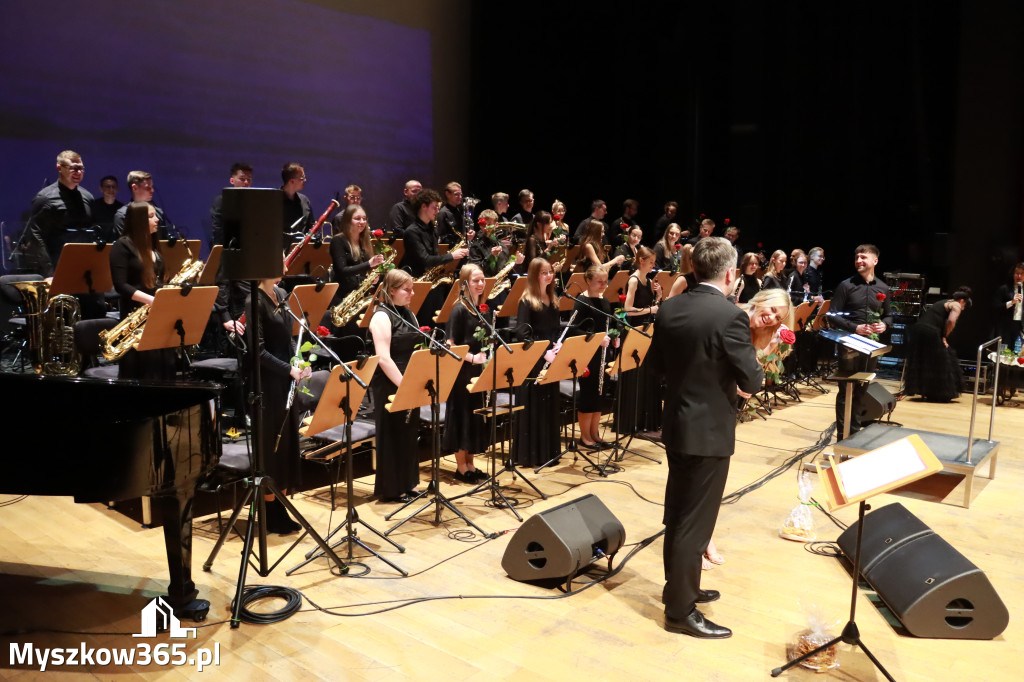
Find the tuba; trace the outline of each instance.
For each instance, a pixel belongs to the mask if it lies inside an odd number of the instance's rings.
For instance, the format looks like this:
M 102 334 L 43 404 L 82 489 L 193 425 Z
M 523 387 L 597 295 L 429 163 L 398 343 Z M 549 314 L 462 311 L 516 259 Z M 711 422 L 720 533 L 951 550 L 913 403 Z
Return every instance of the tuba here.
M 356 289 L 351 292 L 336 306 L 331 309 L 331 319 L 335 326 L 342 327 L 355 317 L 357 313 L 365 308 L 374 296 L 369 293 L 379 276 L 379 272 L 375 269 L 367 275 Z M 385 258 L 382 264 L 378 267 L 385 268 L 393 263 L 396 253 L 393 249 Z
M 119 359 L 131 349 L 137 348 L 142 336 L 145 323 L 148 318 L 150 305 L 142 305 L 134 310 L 114 327 L 100 332 L 99 337 L 104 358 L 110 362 Z M 200 259 L 187 258 L 178 273 L 172 278 L 167 287 L 179 288 L 185 283 L 195 279 L 200 275 L 204 264 Z
M 80 372 L 80 356 L 75 345 L 73 327 L 81 319 L 81 308 L 78 300 L 73 296 L 62 294 L 49 298 L 49 283 L 44 281 L 9 282 L 22 296 L 28 334 L 28 344 L 36 374 L 75 376 Z

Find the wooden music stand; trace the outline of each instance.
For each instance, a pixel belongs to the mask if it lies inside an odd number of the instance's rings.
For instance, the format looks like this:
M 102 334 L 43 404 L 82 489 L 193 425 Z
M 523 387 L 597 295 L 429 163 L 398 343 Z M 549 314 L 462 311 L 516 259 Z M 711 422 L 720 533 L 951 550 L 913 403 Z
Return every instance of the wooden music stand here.
M 635 370 L 642 364 L 651 345 L 653 333 L 653 324 L 647 324 L 642 329 L 647 335 L 631 332 L 626 333 L 618 358 L 608 364 L 606 372 L 608 376 L 620 375 L 624 372 Z M 622 461 L 625 452 L 656 462 L 661 462 L 656 459 L 635 451 L 629 450 L 634 434 L 630 433 L 624 446 L 619 444 L 623 437 L 620 432 L 616 438 L 607 460 L 601 468 L 602 474 L 611 466 L 613 458 L 617 461 Z M 620 424 L 622 409 L 621 401 L 622 385 L 621 375 L 616 383 L 616 394 L 615 423 Z M 633 406 L 635 424 L 639 400 Z
M 321 241 L 310 241 L 297 255 L 285 274 L 289 277 L 304 275 L 311 276 L 322 269 L 325 274 L 332 263 L 329 244 Z
M 823 482 L 830 511 L 859 502 L 858 524 L 852 574 L 852 590 L 849 619 L 841 634 L 830 641 L 771 671 L 771 676 L 776 677 L 789 668 L 841 642 L 859 647 L 887 680 L 894 679 L 862 642 L 855 619 L 861 564 L 861 552 L 867 506 L 867 499 L 892 490 L 942 470 L 942 465 L 918 435 L 914 434 L 847 461 L 837 464 L 833 461 L 827 470 L 818 466 L 819 479 Z
M 339 285 L 333 282 L 324 284 L 319 292 L 315 289 L 320 285 L 314 284 L 308 284 L 298 285 L 294 287 L 289 297 L 289 305 L 295 314 L 305 316 L 307 326 L 314 330 L 318 327 Z M 292 336 L 298 335 L 300 328 L 299 321 L 293 320 Z
M 812 301 L 808 301 L 802 303 L 796 307 L 793 313 L 794 330 L 803 330 L 814 309 L 817 304 Z
M 577 378 L 582 376 L 600 347 L 605 335 L 603 331 L 566 338 L 552 363 L 540 375 L 537 381 L 539 386 L 571 379 L 573 384 L 572 392 L 573 416 L 569 443 L 563 451 L 549 461 L 534 469 L 534 473 L 538 473 L 542 469 L 555 463 L 565 454 L 573 453 L 574 457 L 581 456 L 596 470 L 600 470 L 600 466 L 578 448 L 575 438 L 576 418 Z
M 519 300 L 526 291 L 527 283 L 527 277 L 521 276 L 515 280 L 509 290 L 509 292 L 504 303 L 500 306 L 496 316 L 500 318 L 505 318 L 517 316 Z
M 427 282 L 414 282 L 414 293 L 412 299 L 407 307 L 415 316 L 418 312 L 431 289 L 431 283 Z M 377 301 L 375 297 L 370 302 L 366 310 L 359 319 L 358 327 L 363 328 L 368 328 L 370 321 L 377 306 Z M 382 285 L 378 283 L 378 289 Z
M 395 257 L 392 263 L 397 267 L 399 267 L 405 252 L 404 239 L 396 239 L 390 243 L 385 239 L 372 239 L 375 255 L 383 245 L 389 246 L 395 253 Z
M 578 296 L 580 292 L 587 292 L 587 287 L 583 273 L 573 273 L 562 290 L 567 292 L 575 290 Z M 559 310 L 563 312 L 571 310 L 575 306 L 575 301 L 567 296 L 562 296 L 559 302 Z
M 614 304 L 619 304 L 619 294 L 626 295 L 626 288 L 630 273 L 628 270 L 619 270 L 610 281 L 604 295 L 605 298 Z
M 106 244 L 101 247 L 94 243 L 68 243 L 62 249 L 49 290 L 50 297 L 62 294 L 86 294 L 105 293 L 113 288 L 110 267 L 110 245 Z
M 491 419 L 492 444 L 491 473 L 488 479 L 466 494 L 471 495 L 485 488 L 491 489 L 491 501 L 493 506 L 503 506 L 511 510 L 518 520 L 523 520 L 512 504 L 501 492 L 498 477 L 503 473 L 509 472 L 519 476 L 543 499 L 548 499 L 535 485 L 516 468 L 509 449 L 500 471 L 496 471 L 497 441 L 495 432 L 497 416 L 521 411 L 525 406 L 513 406 L 512 391 L 526 380 L 550 344 L 549 341 L 510 343 L 511 353 L 502 345 L 497 346 L 497 351 L 483 367 L 479 376 L 470 381 L 467 387 L 470 393 L 493 391 L 491 398 L 491 407 L 483 412 L 483 417 Z M 497 390 L 507 390 L 509 399 L 507 406 L 499 408 L 496 401 Z M 508 427 L 511 434 L 513 425 L 510 420 Z
M 432 321 L 438 324 L 445 324 L 449 319 L 451 312 L 455 305 L 459 300 L 461 288 L 457 279 L 450 289 L 449 293 L 441 309 L 436 311 Z M 495 282 L 495 278 L 485 278 L 485 286 L 480 300 L 486 303 L 488 295 L 493 288 Z
M 208 321 L 218 292 L 218 287 L 194 287 L 188 288 L 166 287 L 157 290 L 145 325 L 137 349 L 141 351 L 199 344 Z
M 389 535 L 399 527 L 425 510 L 433 503 L 435 507 L 434 526 L 441 524 L 442 508 L 446 508 L 485 537 L 490 537 L 451 503 L 441 492 L 439 487 L 440 449 L 440 403 L 446 401 L 456 380 L 469 346 L 461 345 L 450 349 L 458 358 L 452 357 L 447 353 L 430 350 L 418 350 L 413 353 L 404 372 L 396 394 L 389 396 L 390 402 L 384 407 L 390 412 L 415 410 L 430 404 L 432 417 L 432 463 L 431 480 L 426 489 L 396 511 L 384 516 L 388 520 L 425 496 L 429 498 L 420 508 L 386 531 L 384 535 Z
M 175 240 L 160 240 L 161 252 L 165 265 L 165 272 L 168 273 L 168 279 L 179 272 L 186 259 L 188 259 L 190 249 L 193 258 L 198 258 L 200 253 L 201 244 L 201 240 L 191 240 L 175 239 Z M 173 247 L 170 243 L 174 242 Z
M 830 308 L 831 302 L 831 298 L 823 302 L 812 324 L 812 329 L 815 331 L 820 331 L 825 328 L 825 324 L 826 316 Z
M 568 272 L 575 262 L 580 250 L 580 245 L 571 245 L 566 251 L 564 257 L 564 261 L 556 273 Z
M 677 272 L 661 271 L 656 274 L 654 279 L 660 284 L 662 291 L 662 297 L 667 296 L 675 282 L 676 278 L 682 275 Z
M 217 273 L 219 269 L 220 262 L 223 251 L 223 246 L 215 243 L 212 247 L 199 279 L 198 284 L 205 286 L 215 285 Z

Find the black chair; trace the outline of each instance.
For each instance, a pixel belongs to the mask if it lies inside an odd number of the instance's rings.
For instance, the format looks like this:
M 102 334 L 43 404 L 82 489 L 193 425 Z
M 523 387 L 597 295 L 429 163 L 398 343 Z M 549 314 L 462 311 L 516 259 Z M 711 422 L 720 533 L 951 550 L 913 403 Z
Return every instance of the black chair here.
M 82 376 L 94 378 L 113 379 L 118 377 L 118 365 L 101 363 L 99 359 L 102 351 L 102 345 L 99 338 L 100 331 L 109 331 L 116 326 L 117 320 L 106 318 L 82 320 L 74 325 L 74 338 L 76 347 L 82 356 Z

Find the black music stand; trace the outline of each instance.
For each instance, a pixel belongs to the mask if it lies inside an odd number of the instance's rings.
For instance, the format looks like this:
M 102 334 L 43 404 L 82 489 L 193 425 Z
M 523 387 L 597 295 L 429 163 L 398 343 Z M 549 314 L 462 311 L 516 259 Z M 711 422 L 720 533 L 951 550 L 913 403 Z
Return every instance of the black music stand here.
M 832 329 L 819 331 L 819 335 L 837 344 L 849 352 L 855 353 L 859 361 L 866 365 L 868 360 L 881 356 L 891 351 L 891 347 L 863 336 L 845 331 Z M 868 371 L 845 371 L 841 368 L 828 379 L 835 380 L 844 384 L 838 389 L 845 391 L 844 410 L 844 421 L 842 439 L 849 437 L 852 417 L 853 395 L 853 389 L 854 383 L 870 383 L 875 377 L 875 373 Z
M 538 473 L 543 469 L 559 461 L 562 456 L 571 452 L 574 456 L 574 462 L 580 455 L 596 470 L 600 471 L 600 467 L 579 449 L 575 438 L 576 414 L 579 367 L 587 368 L 594 355 L 600 346 L 606 334 L 592 332 L 585 335 L 566 338 L 551 364 L 541 374 L 537 381 L 538 385 L 554 384 L 566 379 L 572 379 L 572 407 L 571 432 L 568 445 L 557 455 L 549 461 L 534 469 L 534 473 Z
M 353 391 L 351 378 L 340 366 L 336 366 L 331 372 L 313 415 L 306 420 L 299 432 L 308 438 L 344 423 L 345 430 L 343 444 L 345 451 L 346 502 L 347 510 L 345 520 L 333 529 L 324 539 L 329 542 L 344 528 L 346 532 L 345 536 L 331 545 L 334 549 L 343 543 L 347 544 L 346 562 L 350 566 L 364 566 L 354 562 L 353 543 L 358 545 L 406 577 L 407 572 L 362 542 L 358 537 L 355 524 L 359 524 L 404 553 L 404 548 L 361 519 L 355 507 L 353 490 L 354 468 L 352 449 L 352 424 L 367 389 L 357 386 Z M 368 385 L 378 364 L 377 356 L 346 365 Z M 289 576 L 298 569 L 323 556 L 323 552 L 314 549 L 307 553 L 304 561 L 285 572 Z
M 617 358 L 610 363 L 606 371 L 609 376 L 617 375 L 615 419 L 616 429 L 620 428 L 622 409 L 621 403 L 622 387 L 622 373 L 628 371 L 636 371 L 644 360 L 652 342 L 653 324 L 648 324 L 641 329 L 642 333 L 627 333 Z M 626 436 L 620 431 L 616 436 L 605 464 L 600 467 L 602 474 L 610 468 L 618 469 L 611 462 L 622 461 L 626 452 L 660 464 L 659 459 L 628 449 L 635 435 L 632 431 Z M 633 406 L 634 416 L 633 424 L 635 429 L 638 414 L 639 390 Z M 626 444 L 619 444 L 625 438 Z
M 51 297 L 61 294 L 102 294 L 112 289 L 113 285 L 110 268 L 110 245 L 98 243 L 69 243 L 63 247 L 48 291 Z
M 385 408 L 390 412 L 400 412 L 421 407 L 429 404 L 431 408 L 432 444 L 431 478 L 427 488 L 397 510 L 385 516 L 385 520 L 389 520 L 424 497 L 429 498 L 420 508 L 387 530 L 384 534 L 389 535 L 409 520 L 417 516 L 433 504 L 435 508 L 434 526 L 441 524 L 442 507 L 448 509 L 485 537 L 491 537 L 453 505 L 449 499 L 440 491 L 439 479 L 440 459 L 440 403 L 446 401 L 458 375 L 468 346 L 458 346 L 448 349 L 441 345 L 430 336 L 423 334 L 432 345 L 431 350 L 418 350 L 413 353 L 403 374 L 401 384 Z
M 514 481 L 518 474 L 543 500 L 548 498 L 529 479 L 518 470 L 512 459 L 511 447 L 507 452 L 500 471 L 496 467 L 497 448 L 496 421 L 499 415 L 510 414 L 509 433 L 514 433 L 514 412 L 523 410 L 523 406 L 513 406 L 513 389 L 521 385 L 549 345 L 547 341 L 540 343 L 529 341 L 502 346 L 490 359 L 477 378 L 471 381 L 468 388 L 469 393 L 490 392 L 490 407 L 486 408 L 485 417 L 490 418 L 491 426 L 492 456 L 490 465 L 491 475 L 473 489 L 459 497 L 472 495 L 486 488 L 491 491 L 491 506 L 508 508 L 522 522 L 522 518 L 514 508 L 514 503 L 502 494 L 498 480 L 500 475 L 507 472 L 512 473 Z M 508 398 L 507 406 L 499 410 L 496 399 L 499 375 L 505 379 Z

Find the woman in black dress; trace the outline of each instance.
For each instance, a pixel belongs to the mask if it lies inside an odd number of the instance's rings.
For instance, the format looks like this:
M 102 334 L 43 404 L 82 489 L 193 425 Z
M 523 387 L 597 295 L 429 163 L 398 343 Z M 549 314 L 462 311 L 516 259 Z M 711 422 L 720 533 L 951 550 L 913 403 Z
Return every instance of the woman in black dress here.
M 675 272 L 679 267 L 679 256 L 678 252 L 681 246 L 678 246 L 681 233 L 679 225 L 675 223 L 671 223 L 666 229 L 661 239 L 654 245 L 653 250 L 656 258 L 655 265 L 659 270 Z
M 576 270 L 585 272 L 590 266 L 597 266 L 607 272 L 616 267 L 621 266 L 627 256 L 620 254 L 609 259 L 603 245 L 604 230 L 604 223 L 598 220 L 592 220 L 588 225 L 585 233 L 579 244 L 580 248 L 576 258 Z
M 619 421 L 615 429 L 620 433 L 631 433 L 638 431 L 657 434 L 661 427 L 662 412 L 660 378 L 649 369 L 649 364 L 645 361 L 639 368 L 625 372 L 619 375 L 622 386 Z M 660 285 L 649 276 L 655 262 L 655 255 L 651 249 L 642 246 L 638 251 L 637 269 L 628 280 L 624 306 L 629 324 L 640 327 L 653 321 L 658 311 L 662 293 Z
M 536 258 L 548 258 L 557 245 L 557 241 L 549 238 L 552 222 L 552 215 L 545 211 L 540 211 L 534 215 L 528 227 L 528 235 L 525 246 L 523 262 L 515 269 L 520 272 L 528 272 L 530 264 Z
M 333 279 L 340 285 L 330 306 L 335 306 L 362 283 L 372 269 L 380 265 L 384 260 L 384 256 L 374 254 L 369 232 L 367 214 L 359 204 L 351 204 L 341 213 L 334 216 L 332 223 L 335 235 L 330 244 L 330 252 L 333 268 Z M 358 316 L 355 316 L 343 327 L 336 331 L 336 335 L 362 335 L 358 325 Z
M 800 249 L 796 249 L 791 253 L 790 260 L 790 268 L 784 272 L 784 281 L 793 304 L 798 305 L 802 303 L 810 298 L 810 285 L 805 283 L 803 275 L 807 268 L 808 262 L 808 258 L 805 252 Z
M 581 441 L 584 446 L 594 450 L 607 444 L 600 439 L 600 422 L 601 412 L 599 386 L 601 372 L 605 371 L 601 361 L 603 351 L 599 349 L 592 358 L 579 382 L 579 390 L 577 394 L 577 404 Z M 576 326 L 580 329 L 579 333 L 600 332 L 608 328 L 609 319 L 596 312 L 593 308 L 599 309 L 608 315 L 612 314 L 611 304 L 604 296 L 608 283 L 608 274 L 596 266 L 591 266 L 584 275 L 588 290 L 580 294 L 579 300 L 573 308 L 576 315 Z M 605 333 L 600 347 L 607 349 L 612 343 L 612 338 Z M 583 325 L 584 320 L 591 320 L 591 325 Z M 605 364 L 610 360 L 604 350 Z
M 620 269 L 626 269 L 630 272 L 634 271 L 636 267 L 635 262 L 637 251 L 643 236 L 642 228 L 638 226 L 633 226 L 630 231 L 628 239 L 626 243 L 618 246 L 613 253 L 613 257 L 621 256 L 623 260 L 620 266 L 614 266 L 610 268 L 608 273 L 609 279 L 615 276 Z
M 692 254 L 694 246 L 691 244 L 683 244 L 679 252 L 679 270 L 680 276 L 676 277 L 673 283 L 669 293 L 665 298 L 670 298 L 692 289 L 697 286 L 697 282 L 692 262 Z
M 559 392 L 557 383 L 538 385 L 530 378 L 516 391 L 516 404 L 525 408 L 516 415 L 515 439 L 512 444 L 512 454 L 515 462 L 524 466 L 539 466 L 558 456 L 560 452 L 559 431 Z M 526 324 L 532 332 L 532 339 L 537 342 L 548 341 L 556 344 L 560 333 L 558 301 L 554 289 L 554 271 L 550 263 L 544 258 L 536 258 L 530 263 L 526 290 L 519 303 L 516 322 L 525 338 Z M 548 349 L 528 376 L 536 378 L 544 361 L 552 361 L 558 349 L 557 345 Z
M 759 265 L 758 257 L 756 253 L 749 252 L 744 254 L 740 261 L 741 283 L 737 297 L 737 303 L 742 304 L 749 302 L 761 289 L 761 285 L 756 275 Z
M 772 255 L 764 275 L 762 278 L 761 289 L 786 288 L 784 281 L 784 271 L 787 260 L 785 252 L 781 250 L 775 250 Z
M 473 411 L 483 408 L 485 393 L 469 393 L 467 386 L 480 372 L 488 357 L 476 330 L 482 326 L 476 316 L 468 307 L 464 300 L 460 300 L 452 309 L 447 325 L 448 337 L 453 345 L 469 345 L 457 378 L 446 403 L 446 417 L 442 443 L 443 451 L 454 452 L 457 463 L 455 478 L 461 482 L 474 484 L 486 479 L 486 475 L 474 466 L 473 455 L 487 451 L 489 430 L 483 417 Z M 485 283 L 484 272 L 476 265 L 470 264 L 462 267 L 456 287 L 465 284 L 467 296 L 474 306 L 482 307 L 481 313 L 489 312 L 482 300 Z
M 295 348 L 292 335 L 293 319 L 280 305 L 287 297 L 287 293 L 277 285 L 281 278 L 262 279 L 257 289 L 258 313 L 260 317 L 261 332 L 259 357 L 263 395 L 263 435 L 264 469 L 284 494 L 291 485 L 299 465 L 299 410 L 287 408 L 288 397 L 294 383 L 310 377 L 310 369 L 294 366 Z M 266 497 L 267 527 L 271 532 L 286 534 L 298 531 L 301 526 L 290 518 L 284 506 L 271 494 Z M 251 300 L 246 301 L 246 310 L 250 310 Z
M 385 409 L 389 396 L 396 392 L 412 354 L 423 337 L 414 330 L 418 327 L 416 318 L 407 307 L 414 294 L 413 277 L 403 270 L 393 269 L 388 272 L 383 281 L 384 305 L 377 307 L 369 324 L 370 333 L 379 362 L 371 381 L 370 388 L 374 403 L 378 464 L 373 492 L 386 502 L 406 503 L 410 500 L 419 481 L 419 465 L 417 439 L 419 424 L 419 410 L 391 412 Z
M 132 202 L 127 209 L 123 236 L 118 239 L 111 248 L 109 259 L 113 284 L 120 297 L 119 306 L 122 320 L 138 307 L 152 305 L 156 291 L 163 284 L 164 268 L 157 231 L 159 221 L 153 206 L 146 202 Z M 122 379 L 155 380 L 173 380 L 175 376 L 175 349 L 162 349 L 139 351 L 131 349 L 119 360 L 118 377 Z
M 904 392 L 908 395 L 921 395 L 927 402 L 948 402 L 959 396 L 961 383 L 961 372 L 955 350 L 949 347 L 947 339 L 952 332 L 960 315 L 971 305 L 971 290 L 967 287 L 960 287 L 951 297 L 937 302 L 924 312 L 910 330 L 908 336 L 908 352 L 906 364 L 906 384 Z

